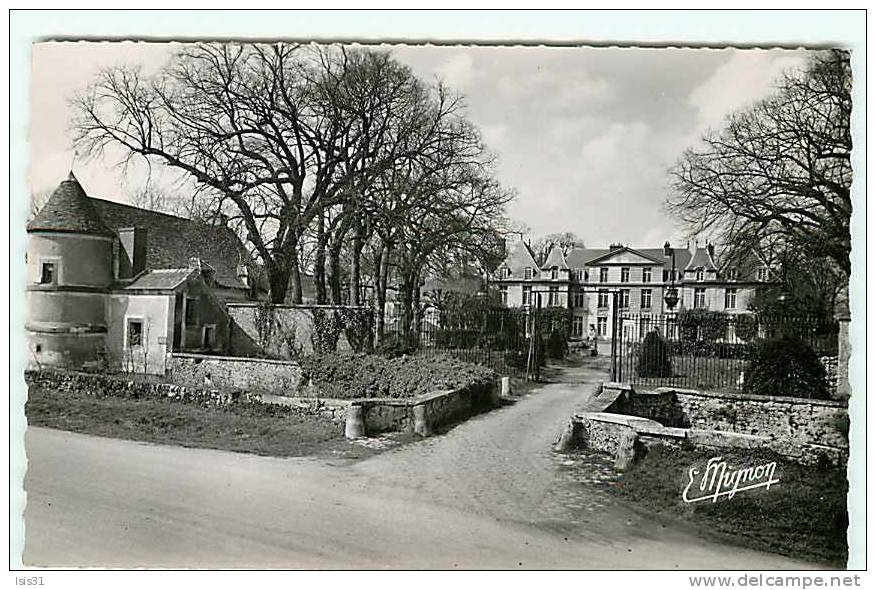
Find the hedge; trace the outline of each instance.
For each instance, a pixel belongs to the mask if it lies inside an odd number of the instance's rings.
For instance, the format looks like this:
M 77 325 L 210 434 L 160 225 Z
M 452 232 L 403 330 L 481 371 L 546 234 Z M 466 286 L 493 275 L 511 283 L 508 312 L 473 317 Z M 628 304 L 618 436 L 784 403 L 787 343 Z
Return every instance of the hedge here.
M 497 374 L 488 368 L 442 355 L 432 356 L 404 356 L 391 358 L 370 354 L 339 353 L 306 356 L 301 362 L 303 382 L 311 382 L 320 397 L 343 399 L 368 398 L 407 398 L 437 390 L 454 389 L 464 386 L 493 383 L 497 378 Z

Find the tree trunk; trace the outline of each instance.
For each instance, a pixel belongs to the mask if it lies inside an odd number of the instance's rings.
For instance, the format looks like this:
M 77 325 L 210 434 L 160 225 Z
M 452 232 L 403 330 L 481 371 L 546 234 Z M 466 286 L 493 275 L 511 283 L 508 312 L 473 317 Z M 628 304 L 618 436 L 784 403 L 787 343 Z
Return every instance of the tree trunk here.
M 361 256 L 365 242 L 364 235 L 365 233 L 363 224 L 357 218 L 353 240 L 351 256 L 350 281 L 350 305 L 357 306 L 362 304 L 361 295 Z
M 340 261 L 342 240 L 338 239 L 331 244 L 329 251 L 329 285 L 332 303 L 339 306 L 343 303 L 342 299 L 341 276 L 342 273 Z
M 326 281 L 325 273 L 326 251 L 327 241 L 324 222 L 324 216 L 321 212 L 317 217 L 317 240 L 314 264 L 314 278 L 316 293 L 316 304 L 327 304 Z
M 268 271 L 269 290 L 270 288 L 269 298 L 272 303 L 284 303 L 288 287 L 290 286 L 290 269 L 287 267 L 273 265 Z
M 382 243 L 378 255 L 376 262 L 376 304 L 377 326 L 376 330 L 378 342 L 382 340 L 385 330 L 386 297 L 389 267 L 389 262 L 391 254 L 391 244 Z

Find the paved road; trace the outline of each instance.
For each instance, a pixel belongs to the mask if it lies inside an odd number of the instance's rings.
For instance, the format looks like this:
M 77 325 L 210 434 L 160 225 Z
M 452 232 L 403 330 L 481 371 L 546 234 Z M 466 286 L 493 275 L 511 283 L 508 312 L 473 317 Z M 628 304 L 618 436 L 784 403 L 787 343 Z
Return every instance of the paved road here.
M 586 368 L 574 376 L 577 383 L 551 384 L 509 405 L 459 425 L 447 434 L 407 445 L 357 463 L 334 463 L 309 459 L 276 459 L 217 451 L 182 448 L 108 439 L 31 427 L 26 438 L 28 457 L 25 563 L 34 565 L 304 568 L 704 568 L 778 569 L 807 566 L 781 557 L 714 543 L 645 519 L 618 504 L 602 489 L 612 470 L 598 460 L 551 454 L 550 446 L 572 412 L 586 400 L 601 372 Z

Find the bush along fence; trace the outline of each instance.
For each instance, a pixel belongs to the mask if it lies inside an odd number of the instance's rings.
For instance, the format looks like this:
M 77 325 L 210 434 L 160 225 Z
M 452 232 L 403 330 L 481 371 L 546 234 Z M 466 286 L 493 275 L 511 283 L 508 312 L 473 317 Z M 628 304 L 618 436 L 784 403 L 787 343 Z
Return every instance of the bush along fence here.
M 487 308 L 447 311 L 431 308 L 420 313 L 412 326 L 406 329 L 397 318 L 390 316 L 386 322 L 384 334 L 377 348 L 378 352 L 391 357 L 406 354 L 434 355 L 441 354 L 489 367 L 506 375 L 525 376 L 538 380 L 539 368 L 544 365 L 547 358 L 562 358 L 566 355 L 571 322 L 570 311 L 564 308 L 527 309 Z
M 837 389 L 838 329 L 836 322 L 812 317 L 780 316 L 760 316 L 753 314 L 731 314 L 702 310 L 685 310 L 673 315 L 650 315 L 626 314 L 619 317 L 618 380 L 646 386 L 670 386 L 706 390 L 736 392 L 758 395 L 781 395 L 817 399 L 828 399 L 835 396 Z

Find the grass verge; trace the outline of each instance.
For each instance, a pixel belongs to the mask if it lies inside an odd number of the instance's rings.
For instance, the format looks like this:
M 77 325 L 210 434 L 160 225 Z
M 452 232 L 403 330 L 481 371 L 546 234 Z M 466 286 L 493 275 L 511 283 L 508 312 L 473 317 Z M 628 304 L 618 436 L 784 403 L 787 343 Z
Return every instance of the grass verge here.
M 373 454 L 372 450 L 348 443 L 339 428 L 326 418 L 305 414 L 293 408 L 263 404 L 240 403 L 221 408 L 205 407 L 198 404 L 162 398 L 125 398 L 88 395 L 80 392 L 52 391 L 30 386 L 25 411 L 29 425 L 39 426 L 107 437 L 199 448 L 207 448 L 280 457 L 290 457 L 328 454 L 345 458 L 358 458 Z
M 746 451 L 726 450 L 719 454 L 733 467 L 776 461 L 779 483 L 768 490 L 764 488 L 742 492 L 731 499 L 721 498 L 715 504 L 708 501 L 691 504 L 681 502 L 682 492 L 688 481 L 688 469 L 693 465 L 704 466 L 708 459 L 720 453 L 687 448 L 673 449 L 655 446 L 640 462 L 624 473 L 613 489 L 620 496 L 650 511 L 681 518 L 703 532 L 717 534 L 746 546 L 837 567 L 845 567 L 848 553 L 846 533 L 848 524 L 846 496 L 848 487 L 845 471 L 829 466 L 812 467 L 795 464 L 768 450 Z

